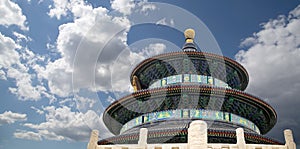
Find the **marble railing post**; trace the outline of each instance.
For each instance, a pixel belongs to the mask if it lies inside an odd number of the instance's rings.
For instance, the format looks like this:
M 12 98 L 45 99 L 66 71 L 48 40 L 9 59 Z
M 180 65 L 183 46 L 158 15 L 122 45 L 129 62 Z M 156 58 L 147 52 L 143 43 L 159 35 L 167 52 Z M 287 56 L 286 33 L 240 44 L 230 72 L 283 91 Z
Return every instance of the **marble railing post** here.
M 147 145 L 147 141 L 148 129 L 146 128 L 141 128 L 140 130 L 138 144 L 139 146 L 143 146 L 146 147 Z
M 205 121 L 197 120 L 191 123 L 189 128 L 188 129 L 188 149 L 207 149 L 208 138 L 207 137 L 207 125 Z
M 244 136 L 244 132 L 243 128 L 237 128 L 236 131 L 236 136 L 238 149 L 246 149 L 246 145 Z
M 97 147 L 98 136 L 99 134 L 98 130 L 93 130 L 91 133 L 90 139 L 88 144 L 87 149 L 96 149 Z
M 284 135 L 286 144 L 284 145 L 288 148 L 286 149 L 296 149 L 296 145 L 294 141 L 292 131 L 288 129 L 284 130 Z

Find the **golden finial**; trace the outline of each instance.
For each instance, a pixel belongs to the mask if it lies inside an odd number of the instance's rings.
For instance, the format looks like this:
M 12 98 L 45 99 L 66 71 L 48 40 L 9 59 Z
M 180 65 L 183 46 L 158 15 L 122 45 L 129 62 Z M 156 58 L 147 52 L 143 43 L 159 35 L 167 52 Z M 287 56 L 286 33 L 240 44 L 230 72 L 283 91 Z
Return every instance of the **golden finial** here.
M 132 84 L 134 91 L 135 92 L 141 89 L 141 88 L 138 77 L 137 76 L 133 76 Z
M 195 31 L 194 30 L 189 28 L 190 29 L 186 29 L 184 33 L 186 39 L 186 43 L 193 43 L 193 42 L 195 35 Z

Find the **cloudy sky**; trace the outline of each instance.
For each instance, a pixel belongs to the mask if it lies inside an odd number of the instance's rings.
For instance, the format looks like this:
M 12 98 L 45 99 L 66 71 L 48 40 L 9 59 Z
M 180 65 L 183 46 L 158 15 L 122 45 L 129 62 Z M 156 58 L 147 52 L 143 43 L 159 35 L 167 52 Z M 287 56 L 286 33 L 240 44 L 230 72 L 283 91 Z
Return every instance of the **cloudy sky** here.
M 111 135 L 103 125 L 101 114 L 106 106 L 120 97 L 129 93 L 132 89 L 129 84 L 129 73 L 137 63 L 146 58 L 161 53 L 180 50 L 184 42 L 182 31 L 187 28 L 192 27 L 197 31 L 196 40 L 199 48 L 204 51 L 222 54 L 238 61 L 249 71 L 250 81 L 247 91 L 262 98 L 274 107 L 278 115 L 277 125 L 266 135 L 283 141 L 283 130 L 289 128 L 293 130 L 295 141 L 300 145 L 300 118 L 299 114 L 300 98 L 300 0 L 284 0 L 259 0 L 245 1 L 241 2 L 237 0 L 221 1 L 201 0 L 183 1 L 165 1 L 96 0 L 0 0 L 0 7 L 0 149 L 35 148 L 86 148 L 91 129 L 100 129 L 100 137 L 104 138 Z

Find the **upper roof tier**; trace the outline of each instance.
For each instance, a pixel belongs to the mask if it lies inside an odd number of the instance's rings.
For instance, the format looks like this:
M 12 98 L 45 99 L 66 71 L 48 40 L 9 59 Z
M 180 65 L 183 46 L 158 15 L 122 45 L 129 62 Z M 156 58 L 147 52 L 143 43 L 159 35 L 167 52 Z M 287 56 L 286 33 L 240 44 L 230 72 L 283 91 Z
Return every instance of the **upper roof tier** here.
M 132 72 L 130 77 L 131 83 L 135 91 L 142 89 L 165 86 L 171 84 L 191 83 L 194 84 L 208 84 L 216 86 L 227 87 L 241 90 L 245 90 L 248 84 L 249 77 L 247 72 L 244 67 L 235 61 L 229 58 L 222 56 L 214 54 L 197 51 L 196 45 L 194 43 L 195 31 L 192 29 L 187 29 L 184 33 L 185 39 L 185 43 L 182 49 L 183 52 L 176 52 L 163 54 L 152 57 L 145 60 L 140 63 Z
M 195 74 L 195 76 L 211 76 L 211 77 L 226 83 L 230 88 L 241 90 L 245 90 L 248 84 L 249 78 L 248 74 L 245 68 L 241 65 L 235 61 L 229 58 L 222 56 L 214 54 L 202 52 L 192 51 L 185 51 L 181 52 L 177 52 L 167 53 L 155 56 L 147 59 L 138 64 L 132 72 L 130 77 L 131 83 L 136 89 L 134 90 L 147 89 L 154 83 L 158 81 L 169 77 L 170 76 L 174 76 L 182 74 Z M 190 81 L 190 83 L 196 83 L 191 81 Z

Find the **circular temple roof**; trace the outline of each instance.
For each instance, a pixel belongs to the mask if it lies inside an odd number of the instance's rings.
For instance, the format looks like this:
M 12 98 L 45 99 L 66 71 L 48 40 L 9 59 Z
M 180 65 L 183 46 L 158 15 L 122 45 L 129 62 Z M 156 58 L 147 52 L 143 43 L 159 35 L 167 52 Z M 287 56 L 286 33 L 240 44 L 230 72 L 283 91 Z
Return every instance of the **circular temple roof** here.
M 104 111 L 103 118 L 104 122 L 110 131 L 115 134 L 119 134 L 121 129 L 124 124 L 133 119 L 146 113 L 175 109 L 207 109 L 209 101 L 223 101 L 220 111 L 231 113 L 245 118 L 256 124 L 262 134 L 267 133 L 275 124 L 277 120 L 277 116 L 275 110 L 265 102 L 258 98 L 244 92 L 238 90 L 232 89 L 219 88 L 210 86 L 186 85 L 179 85 L 175 86 L 171 86 L 146 90 L 141 90 L 132 94 L 128 95 L 113 103 Z M 180 102 L 184 102 L 184 104 L 180 104 Z
M 132 85 L 133 77 L 136 76 L 139 80 L 141 89 L 147 89 L 154 81 L 170 76 L 180 74 L 194 74 L 210 76 L 216 78 L 225 82 L 232 88 L 240 90 L 245 90 L 248 84 L 249 78 L 248 74 L 244 67 L 235 61 L 229 58 L 210 53 L 191 51 L 185 52 L 175 52 L 158 55 L 147 59 L 138 64 L 132 72 L 130 78 Z

